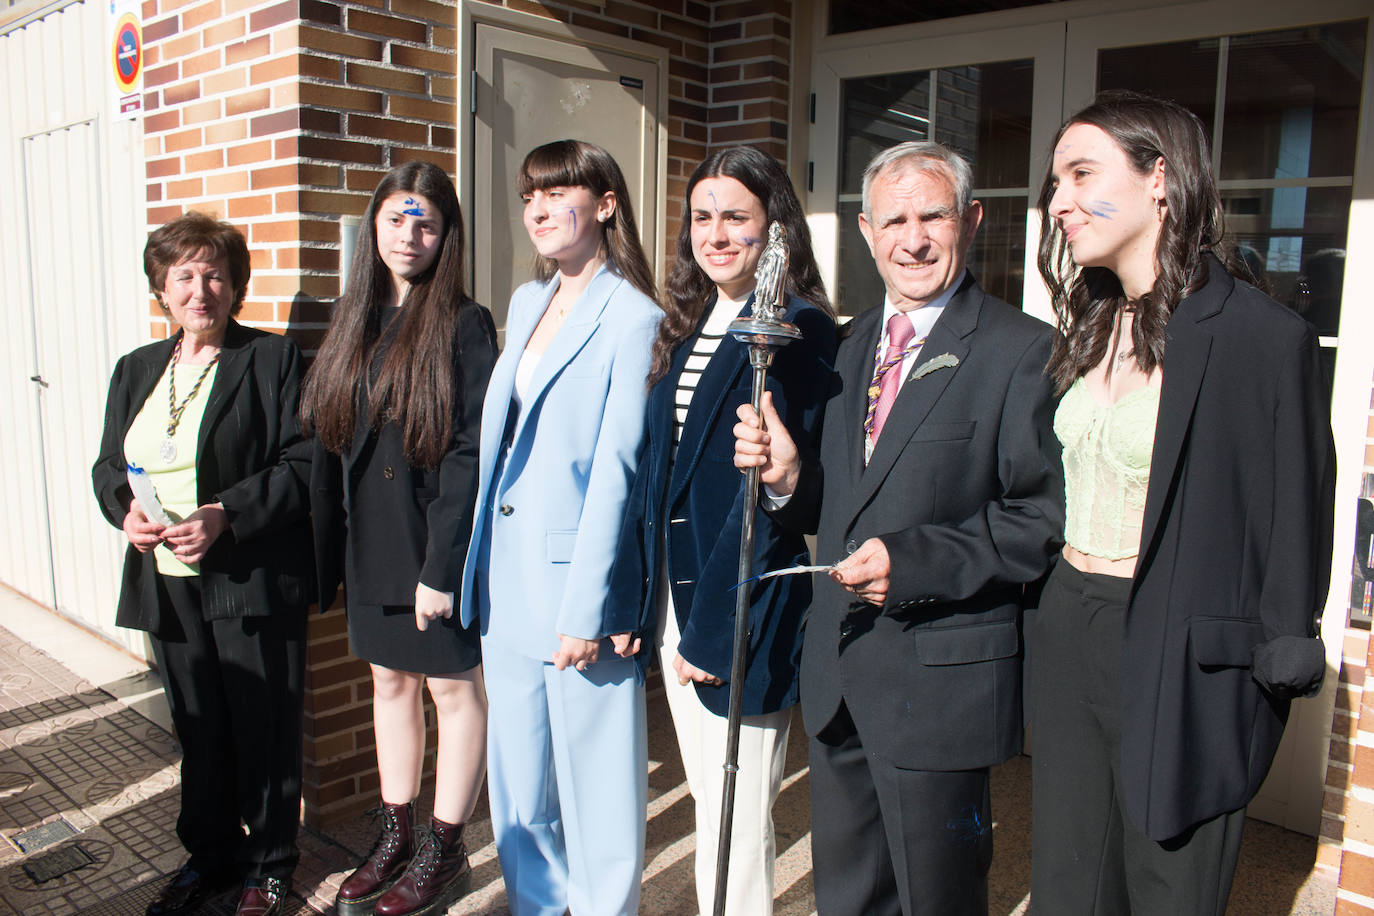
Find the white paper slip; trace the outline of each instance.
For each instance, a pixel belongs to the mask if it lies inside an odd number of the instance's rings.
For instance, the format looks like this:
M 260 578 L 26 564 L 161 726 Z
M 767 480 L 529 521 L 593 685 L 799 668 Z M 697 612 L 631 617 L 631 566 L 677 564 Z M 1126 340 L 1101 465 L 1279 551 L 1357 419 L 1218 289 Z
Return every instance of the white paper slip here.
M 144 513 L 150 521 L 163 526 L 173 525 L 173 520 L 166 514 L 158 498 L 151 480 L 146 471 L 130 462 L 127 466 L 127 474 L 131 492 L 140 504 Z
M 776 577 L 783 576 L 827 572 L 835 567 L 832 565 L 812 565 L 808 566 L 797 566 L 769 571 L 752 577 L 741 582 L 731 587 L 731 591 L 735 590 L 742 586 L 755 581 L 760 581 Z

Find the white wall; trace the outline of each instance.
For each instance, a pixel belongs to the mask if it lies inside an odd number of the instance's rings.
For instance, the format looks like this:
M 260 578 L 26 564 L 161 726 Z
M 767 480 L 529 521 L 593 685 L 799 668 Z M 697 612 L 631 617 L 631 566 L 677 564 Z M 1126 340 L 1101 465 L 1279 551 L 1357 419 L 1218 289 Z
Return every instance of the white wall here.
M 141 121 L 115 117 L 111 52 L 114 37 L 103 4 L 90 0 L 62 5 L 10 7 L 0 19 L 0 69 L 7 96 L 0 112 L 0 310 L 6 333 L 0 336 L 0 500 L 5 525 L 0 526 L 0 581 L 141 654 L 143 636 L 113 627 L 123 537 L 98 514 L 88 474 L 98 446 L 108 380 L 116 357 L 140 343 L 148 331 L 148 298 L 140 267 L 146 213 Z M 39 375 L 48 387 L 30 380 Z

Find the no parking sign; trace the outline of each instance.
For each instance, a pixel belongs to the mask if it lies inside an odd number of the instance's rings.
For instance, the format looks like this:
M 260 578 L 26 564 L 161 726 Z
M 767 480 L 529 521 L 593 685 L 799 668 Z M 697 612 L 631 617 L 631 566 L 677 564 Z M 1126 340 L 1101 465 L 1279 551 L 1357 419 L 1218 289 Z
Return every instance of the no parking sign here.
M 113 81 L 115 111 L 120 116 L 135 117 L 141 108 L 141 98 L 139 91 L 144 59 L 141 25 L 136 5 L 113 0 L 109 5 L 109 20 L 112 25 L 110 33 L 110 64 Z

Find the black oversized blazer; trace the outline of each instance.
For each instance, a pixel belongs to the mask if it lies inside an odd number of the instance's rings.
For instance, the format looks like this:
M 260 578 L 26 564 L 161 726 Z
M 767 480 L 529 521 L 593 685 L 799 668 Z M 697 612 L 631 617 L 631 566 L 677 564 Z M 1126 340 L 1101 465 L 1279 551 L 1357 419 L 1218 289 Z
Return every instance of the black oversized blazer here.
M 744 489 L 743 477 L 733 464 L 736 409 L 751 400 L 753 375 L 746 345 L 726 335 L 697 383 L 670 475 L 676 390 L 696 335 L 676 349 L 669 371 L 649 392 L 646 441 L 632 486 L 612 575 L 610 605 L 619 620 L 612 628 L 639 631 L 651 642 L 656 627 L 661 565 L 666 563 L 681 640 L 677 652 L 690 663 L 722 679 L 722 685 L 695 684 L 704 707 L 724 717 L 728 706 L 736 600 Z M 796 704 L 801 622 L 813 595 L 810 578 L 778 577 L 751 587 L 743 705 L 745 716 L 769 713 Z M 804 449 L 817 445 L 825 396 L 830 388 L 836 343 L 835 323 L 823 310 L 792 297 L 783 316 L 804 335 L 777 353 L 766 380 L 778 412 Z M 808 552 L 801 534 L 786 531 L 764 513 L 756 512 L 753 568 L 757 573 L 807 562 Z M 740 312 L 749 315 L 753 299 Z M 710 315 L 708 304 L 700 324 Z
M 341 584 L 349 584 L 348 601 L 362 605 L 413 606 L 417 581 L 441 592 L 456 592 L 471 530 L 476 483 L 480 420 L 485 391 L 497 353 L 495 329 L 489 310 L 466 298 L 458 311 L 452 338 L 455 395 L 450 448 L 435 470 L 411 466 L 405 457 L 402 430 L 390 421 L 375 429 L 359 421 L 352 444 L 343 456 L 331 454 L 316 437 L 313 442 L 310 476 L 310 503 L 321 610 L 329 609 Z M 359 416 L 366 417 L 370 407 L 362 395 Z M 353 498 L 345 502 L 345 477 Z M 351 554 L 346 548 L 350 537 L 354 548 Z
M 212 545 L 199 566 L 204 620 L 301 613 L 314 596 L 305 486 L 284 460 L 286 451 L 301 440 L 297 412 L 302 366 L 301 352 L 290 338 L 242 326 L 230 319 L 198 436 L 196 464 L 198 504 L 223 503 L 229 527 Z M 119 529 L 132 501 L 123 446 L 126 433 L 169 362 L 176 336 L 135 349 L 118 360 L 111 380 L 100 452 L 92 470 L 94 490 L 105 517 Z M 126 551 L 116 625 L 158 633 L 161 629 L 154 552 L 140 553 L 130 545 Z
M 805 622 L 800 698 L 807 732 L 814 737 L 846 706 L 868 751 L 892 765 L 913 769 L 953 771 L 992 765 L 1020 751 L 1022 730 L 1020 625 L 1025 586 L 1042 578 L 1061 543 L 1064 519 L 1061 452 L 1051 426 L 1056 399 L 1044 371 L 1055 335 L 1050 326 L 985 293 L 967 273 L 930 333 L 902 387 L 866 468 L 863 459 L 867 393 L 882 325 L 882 307 L 865 312 L 848 325 L 836 359 L 837 384 L 826 407 L 818 465 L 804 461 L 797 491 L 777 516 L 790 525 L 818 529 L 818 557 L 821 562 L 840 560 L 869 538 L 881 538 L 892 560 L 888 599 L 881 608 L 862 601 L 827 577 L 817 576 L 815 599 Z
M 1163 841 L 1210 817 L 1242 807 L 1254 796 L 1269 768 L 1287 717 L 1289 698 L 1260 688 L 1280 668 L 1297 688 L 1319 681 L 1325 666 L 1311 636 L 1329 587 L 1335 460 L 1314 329 L 1302 318 L 1228 273 L 1208 254 L 1208 281 L 1179 304 L 1168 324 L 1159 409 L 1139 554 L 1124 631 L 1121 771 L 1126 812 L 1149 837 Z

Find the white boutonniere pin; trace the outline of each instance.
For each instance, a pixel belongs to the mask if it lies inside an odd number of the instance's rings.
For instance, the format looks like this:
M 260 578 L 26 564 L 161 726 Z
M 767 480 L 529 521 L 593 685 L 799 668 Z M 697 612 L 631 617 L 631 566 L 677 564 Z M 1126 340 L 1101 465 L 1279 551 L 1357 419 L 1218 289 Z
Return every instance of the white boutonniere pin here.
M 956 367 L 959 363 L 958 357 L 950 353 L 943 353 L 924 362 L 913 371 L 909 380 L 913 381 L 940 369 Z

